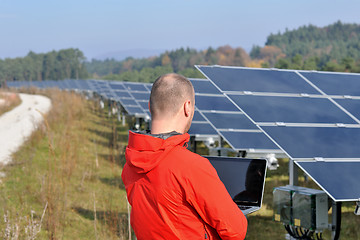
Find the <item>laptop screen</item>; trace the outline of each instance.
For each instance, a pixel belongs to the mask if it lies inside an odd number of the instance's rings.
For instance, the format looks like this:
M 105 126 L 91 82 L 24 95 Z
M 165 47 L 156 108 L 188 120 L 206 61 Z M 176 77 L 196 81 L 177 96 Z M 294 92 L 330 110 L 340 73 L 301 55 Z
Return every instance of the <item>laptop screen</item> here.
M 246 159 L 242 158 L 220 157 L 206 156 L 206 157 L 214 167 L 216 170 L 220 179 L 224 184 L 227 190 L 234 201 L 237 205 L 248 206 L 256 206 L 260 207 L 261 205 L 264 187 L 266 171 L 266 159 Z

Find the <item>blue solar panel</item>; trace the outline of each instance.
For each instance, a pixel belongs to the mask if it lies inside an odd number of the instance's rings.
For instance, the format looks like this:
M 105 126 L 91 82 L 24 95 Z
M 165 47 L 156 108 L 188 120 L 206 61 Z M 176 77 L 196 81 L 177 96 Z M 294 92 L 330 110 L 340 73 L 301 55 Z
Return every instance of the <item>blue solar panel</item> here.
M 145 100 L 149 101 L 150 96 L 150 92 L 131 92 L 131 95 L 137 100 Z
M 250 121 L 245 115 L 240 113 L 241 112 L 233 113 L 220 113 L 204 112 L 205 117 L 218 129 L 258 129 L 253 122 Z
M 298 75 L 294 72 L 288 71 L 273 71 L 266 69 L 261 69 L 239 68 L 233 67 L 211 66 L 197 66 L 200 71 L 201 71 L 219 87 L 223 91 L 240 91 L 261 92 L 284 93 L 296 93 L 319 94 L 319 92 Z
M 144 85 L 148 91 L 151 91 L 152 87 L 152 84 L 148 83 L 145 83 Z
M 123 82 L 124 85 L 127 90 L 132 91 L 141 91 L 145 92 L 149 90 L 143 85 L 145 84 L 137 83 Z
M 124 106 L 138 106 L 137 102 L 135 100 L 131 99 L 120 99 L 120 103 Z
M 336 127 L 302 127 L 262 126 L 262 129 L 274 139 L 289 155 L 292 159 L 312 159 L 317 157 L 326 159 L 339 159 L 343 158 L 348 159 L 360 159 L 360 128 Z
M 221 134 L 230 145 L 231 145 L 233 149 L 238 150 L 259 149 L 267 149 L 271 150 L 278 149 L 278 147 L 268 138 L 267 138 L 265 134 L 261 132 L 234 132 L 220 131 Z
M 145 102 L 141 101 L 137 101 L 137 102 L 144 110 L 148 110 L 148 102 L 147 101 Z
M 216 131 L 210 124 L 206 123 L 199 123 L 193 122 L 195 123 L 192 123 L 190 128 L 188 132 L 191 135 L 218 135 L 218 133 Z
M 193 86 L 196 93 L 209 94 L 221 94 L 221 93 L 209 80 L 205 79 L 189 79 L 191 82 Z
M 129 115 L 134 115 L 132 116 L 139 115 L 145 115 L 145 114 L 141 107 L 129 106 L 124 106 L 125 109 Z
M 229 95 L 230 98 L 245 112 L 256 122 L 276 122 L 299 123 L 338 123 L 357 124 L 354 120 L 329 100 L 325 98 L 292 97 L 261 96 L 237 95 Z
M 126 98 L 132 98 L 130 94 L 126 91 L 118 91 L 114 92 L 114 93 L 117 97 L 121 99 Z
M 315 180 L 322 189 L 327 192 L 330 197 L 335 201 L 357 201 L 360 199 L 360 195 L 359 178 L 358 178 L 360 167 L 360 162 L 295 162 L 299 167 L 310 176 L 316 176 L 314 180 Z
M 194 114 L 193 121 L 206 121 L 206 119 L 204 119 L 198 111 L 195 111 Z
M 233 103 L 232 103 L 224 96 L 217 97 L 213 96 L 204 96 L 196 95 L 195 98 L 195 103 L 196 107 L 200 110 L 204 110 L 213 111 L 215 110 L 220 111 L 239 111 L 239 109 L 237 109 Z
M 354 116 L 359 120 L 360 120 L 360 100 L 350 99 L 336 99 L 335 101 L 338 103 Z
M 125 88 L 123 84 L 121 83 L 117 83 L 111 82 L 113 83 L 109 83 L 110 88 L 116 90 L 125 90 Z
M 360 96 L 360 74 L 355 74 L 333 73 L 311 72 L 301 72 L 301 76 L 302 75 L 313 83 L 318 87 L 324 92 L 329 95 L 345 95 Z

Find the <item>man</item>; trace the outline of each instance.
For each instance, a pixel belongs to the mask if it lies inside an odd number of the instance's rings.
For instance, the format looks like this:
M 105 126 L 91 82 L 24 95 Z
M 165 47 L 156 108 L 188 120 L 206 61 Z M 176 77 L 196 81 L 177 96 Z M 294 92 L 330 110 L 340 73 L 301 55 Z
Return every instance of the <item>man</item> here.
M 183 239 L 187 240 L 200 239 L 244 239 L 246 234 L 247 226 L 246 218 L 233 201 L 208 160 L 186 149 L 189 138 L 188 132 L 194 114 L 195 94 L 191 82 L 183 76 L 176 74 L 167 74 L 160 77 L 154 82 L 150 97 L 149 106 L 152 118 L 151 133 L 143 133 L 129 132 L 129 140 L 126 152 L 126 163 L 123 170 L 122 175 L 131 209 L 131 224 L 138 239 Z

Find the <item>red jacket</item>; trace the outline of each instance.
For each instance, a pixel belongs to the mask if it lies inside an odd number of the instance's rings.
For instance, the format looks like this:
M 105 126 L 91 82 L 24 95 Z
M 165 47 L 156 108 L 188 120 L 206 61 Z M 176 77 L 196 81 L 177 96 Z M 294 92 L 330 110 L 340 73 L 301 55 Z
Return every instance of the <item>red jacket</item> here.
M 138 239 L 164 239 L 168 240 L 175 239 L 184 239 L 188 240 L 199 239 L 245 239 L 247 227 L 247 221 L 244 215 L 231 198 L 216 172 L 208 160 L 186 149 L 186 145 L 189 139 L 189 134 L 171 136 L 165 140 L 155 137 L 130 131 L 128 145 L 126 149 L 126 162 L 122 174 L 122 178 L 127 192 L 128 200 L 131 205 L 131 224 Z

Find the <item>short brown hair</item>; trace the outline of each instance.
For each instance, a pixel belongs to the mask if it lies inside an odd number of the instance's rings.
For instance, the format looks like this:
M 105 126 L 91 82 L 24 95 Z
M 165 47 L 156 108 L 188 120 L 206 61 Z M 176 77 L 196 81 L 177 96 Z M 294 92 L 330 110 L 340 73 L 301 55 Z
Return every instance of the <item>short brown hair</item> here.
M 192 83 L 185 77 L 179 74 L 174 73 L 170 73 L 161 76 L 155 80 L 154 84 L 153 84 L 150 96 L 150 111 L 153 118 L 164 114 L 172 116 L 177 112 L 185 100 L 190 97 L 193 102 L 194 94 L 194 89 Z

